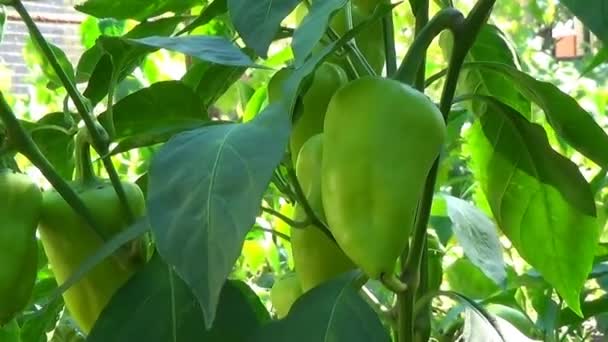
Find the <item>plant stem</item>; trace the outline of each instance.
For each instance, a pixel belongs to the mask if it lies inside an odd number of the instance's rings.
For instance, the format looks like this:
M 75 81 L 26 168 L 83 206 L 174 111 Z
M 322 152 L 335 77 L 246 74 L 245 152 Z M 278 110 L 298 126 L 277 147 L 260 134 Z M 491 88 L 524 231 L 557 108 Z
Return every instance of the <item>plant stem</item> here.
M 435 37 L 441 33 L 444 29 L 448 29 L 452 31 L 456 30 L 462 25 L 464 18 L 461 12 L 453 8 L 447 8 L 440 11 L 422 28 L 409 49 L 394 77 L 396 79 L 411 85 L 417 83 L 418 71 L 424 64 L 422 64 L 426 51 Z
M 402 281 L 409 285 L 407 290 L 402 293 L 398 294 L 398 338 L 400 342 L 409 341 L 413 342 L 416 336 L 414 308 L 416 299 L 416 296 L 420 281 L 420 262 L 413 264 L 410 261 L 410 256 L 417 252 L 417 248 L 424 250 L 426 246 L 417 244 L 415 235 L 410 247 L 407 251 L 407 256 L 402 255 Z M 415 65 L 411 70 L 412 74 L 406 82 L 414 85 L 419 91 L 424 92 L 423 83 L 424 83 L 426 59 L 426 51 L 430 42 L 426 43 L 426 37 L 430 37 L 428 27 L 437 27 L 436 23 L 438 15 L 433 23 L 429 23 L 429 0 L 419 1 L 415 16 L 415 39 L 414 43 L 410 48 L 397 74 L 398 77 L 403 65 Z M 410 60 L 412 55 L 416 55 L 415 63 Z M 418 46 L 425 48 L 419 51 Z M 426 237 L 426 228 L 424 231 Z M 415 233 L 419 232 L 415 229 Z
M 420 65 L 416 66 L 416 60 L 411 58 L 423 56 L 431 40 L 445 28 L 449 28 L 454 33 L 454 47 L 449 64 L 446 82 L 443 89 L 440 102 L 440 110 L 446 122 L 451 108 L 461 67 L 481 28 L 485 22 L 496 0 L 480 0 L 475 6 L 463 23 L 461 14 L 450 9 L 442 10 L 446 19 L 438 20 L 438 15 L 424 27 L 408 52 L 396 76 L 399 80 L 412 82 L 421 80 L 416 76 Z M 398 338 L 400 342 L 410 342 L 415 340 L 414 327 L 414 313 L 416 294 L 420 281 L 420 274 L 419 270 L 426 243 L 426 231 L 430 214 L 439 164 L 439 158 L 437 158 L 430 171 L 426 181 L 424 191 L 419 206 L 415 223 L 412 242 L 403 268 L 402 281 L 408 284 L 409 288 L 399 299 L 399 334 Z M 424 86 L 424 77 L 419 85 Z M 443 28 L 438 30 L 435 26 Z
M 291 240 L 289 236 L 283 233 L 279 232 L 275 230 L 257 226 L 253 228 L 256 229 L 266 232 L 267 232 L 283 239 L 284 240 L 288 242 L 291 242 Z
M 306 221 L 300 222 L 295 221 L 275 210 L 271 208 L 262 206 L 262 211 L 267 213 L 278 218 L 279 219 L 292 227 L 300 229 L 307 228 L 312 222 L 311 220 L 307 219 Z
M 84 99 L 70 78 L 62 68 L 53 52 L 51 48 L 24 6 L 20 0 L 12 0 L 11 4 L 22 18 L 34 40 L 44 54 L 62 83 L 73 102 L 85 125 L 89 132 L 92 146 L 102 158 L 104 166 L 110 178 L 112 184 L 120 200 L 128 223 L 133 223 L 134 217 L 118 175 L 111 160 L 108 147 L 110 142 L 110 138 L 108 134 L 92 114 Z M 109 125 L 113 127 L 113 123 Z
M 385 51 L 386 65 L 387 77 L 392 77 L 395 73 L 397 68 L 396 53 L 394 31 L 393 19 L 392 12 L 383 17 L 382 21 L 383 27 L 384 47 Z
M 94 172 L 91 160 L 90 147 L 86 136 L 88 131 L 84 130 L 80 130 L 76 136 L 75 148 L 76 158 L 76 181 L 81 182 L 84 184 L 90 184 L 95 182 L 97 178 Z
M 326 224 L 318 217 L 310 205 L 300 185 L 293 168 L 287 168 L 289 177 L 294 187 L 298 203 L 302 206 L 307 216 L 308 220 L 324 233 L 330 240 L 335 242 L 335 238 L 334 238 Z

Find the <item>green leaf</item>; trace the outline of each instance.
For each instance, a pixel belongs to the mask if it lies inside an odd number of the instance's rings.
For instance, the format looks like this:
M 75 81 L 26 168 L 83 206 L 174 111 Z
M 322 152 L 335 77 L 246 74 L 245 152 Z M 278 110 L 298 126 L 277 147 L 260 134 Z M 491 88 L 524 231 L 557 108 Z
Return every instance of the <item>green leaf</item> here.
M 320 63 L 332 52 L 344 44 L 358 32 L 354 29 L 335 42 L 329 44 L 309 59 L 304 65 L 293 72 L 282 86 L 283 98 L 271 104 L 250 122 L 204 127 L 175 136 L 160 149 L 152 161 L 149 174 L 150 182 L 147 204 L 152 228 L 160 254 L 193 289 L 195 295 L 201 306 L 208 328 L 213 322 L 221 287 L 241 252 L 244 239 L 260 211 L 261 200 L 272 178 L 273 172 L 284 156 L 292 120 L 291 114 L 296 102 L 296 96 L 304 80 L 309 78 Z
M 282 320 L 265 325 L 248 341 L 252 342 L 281 341 L 301 342 L 316 341 L 347 341 L 351 342 L 390 341 L 390 337 L 376 314 L 368 304 L 362 299 L 353 283 L 358 275 L 358 272 L 349 272 L 340 275 L 333 279 L 307 292 L 296 300 L 286 317 Z
M 608 47 L 604 47 L 598 52 L 588 64 L 581 73 L 581 77 L 587 75 L 597 67 L 607 62 L 608 62 Z
M 503 253 L 496 228 L 493 222 L 482 212 L 470 203 L 455 197 L 443 195 L 446 201 L 448 215 L 453 224 L 452 228 L 460 245 L 462 246 L 465 254 L 472 263 L 484 272 L 486 276 L 500 286 L 506 286 L 507 275 L 503 258 Z
M 41 118 L 32 129 L 31 135 L 40 150 L 53 166 L 58 173 L 65 179 L 72 179 L 74 167 L 74 145 L 73 136 L 68 134 L 64 130 L 68 130 L 72 128 L 70 124 L 66 122 L 65 113 L 49 113 Z
M 479 267 L 475 265 L 467 258 L 460 258 L 455 261 L 446 268 L 443 273 L 446 280 L 449 285 L 450 289 L 463 295 L 475 299 L 483 299 L 491 296 L 499 292 L 501 289 L 495 282 L 495 281 L 486 276 Z
M 186 73 L 182 79 L 185 83 L 191 86 L 195 91 L 199 97 L 203 106 L 209 108 L 231 87 L 233 83 L 240 79 L 246 69 L 245 67 L 238 67 L 215 64 L 203 61 L 197 63 Z
M 83 3 L 75 6 L 76 10 L 100 18 L 131 19 L 140 21 L 169 12 L 179 13 L 187 10 L 199 4 L 201 0 L 158 0 L 152 1 L 130 0 L 123 0 L 119 1 L 111 0 L 88 0 Z
M 110 38 L 102 35 L 94 45 L 83 53 L 79 61 L 77 68 L 77 78 L 79 82 L 90 81 L 84 95 L 94 103 L 98 102 L 107 94 L 111 76 L 116 70 L 120 70 L 118 81 L 121 80 L 133 71 L 143 59 L 144 56 L 151 51 L 151 49 L 124 43 L 121 48 L 113 50 L 107 50 L 108 44 L 103 42 L 108 39 L 121 40 L 117 37 Z M 184 18 L 178 17 L 171 17 L 141 23 L 125 34 L 123 38 L 138 38 L 152 35 L 159 36 L 168 35 L 172 34 L 176 27 Z M 111 64 L 113 60 L 116 65 Z M 128 60 L 124 56 L 129 56 Z
M 150 219 L 160 252 L 168 262 L 176 266 L 176 270 L 184 280 L 192 286 L 201 305 L 208 325 L 212 324 L 220 288 L 240 253 L 244 237 L 253 224 L 260 209 L 260 200 L 267 186 L 274 169 L 282 158 L 289 131 L 290 119 L 285 107 L 278 105 L 268 107 L 260 116 L 246 124 L 232 124 L 206 127 L 183 133 L 171 139 L 156 155 L 151 164 L 148 204 Z
M 522 94 L 537 104 L 544 111 L 548 121 L 555 131 L 577 150 L 603 168 L 608 168 L 608 136 L 591 115 L 578 104 L 576 100 L 564 93 L 551 83 L 539 81 L 528 75 L 514 68 L 502 64 L 486 62 L 478 62 L 472 66 L 496 72 L 508 78 L 511 87 L 516 86 Z
M 530 101 L 521 95 L 516 88 L 512 86 L 512 80 L 498 74 L 484 71 L 477 69 L 465 69 L 461 75 L 461 80 L 469 89 L 464 91 L 467 93 L 473 92 L 471 88 L 475 87 L 475 94 L 489 94 L 501 100 L 501 102 L 508 104 L 526 117 L 530 118 L 531 108 Z M 493 62 L 500 63 L 515 68 L 519 67 L 518 57 L 514 49 L 505 36 L 498 28 L 492 25 L 486 24 L 482 28 L 477 37 L 475 42 L 468 55 L 466 60 L 469 62 Z M 475 101 L 472 108 L 475 108 Z
M 27 41 L 25 49 L 28 51 L 25 55 L 28 65 L 40 67 L 43 73 L 49 80 L 48 89 L 56 89 L 64 86 L 63 84 L 50 63 L 47 57 L 43 55 L 37 43 L 30 37 Z M 74 83 L 74 68 L 63 50 L 55 45 L 46 41 L 62 69 L 65 73 L 70 81 Z
M 0 326 L 0 341 L 7 342 L 21 342 L 20 329 L 19 325 L 15 319 L 3 326 Z
M 205 25 L 210 22 L 215 18 L 220 15 L 226 13 L 228 9 L 227 6 L 227 0 L 215 0 L 201 11 L 198 17 L 181 30 L 177 35 L 180 35 L 187 32 L 190 32 L 197 28 L 197 27 Z
M 340 9 L 346 4 L 347 0 L 330 0 L 328 1 L 314 1 L 309 11 L 295 31 L 293 36 L 292 47 L 295 59 L 295 63 L 296 67 L 300 67 L 313 50 L 313 49 L 323 36 L 329 24 L 330 19 L 334 13 Z
M 150 342 L 183 341 L 242 341 L 247 337 L 263 322 L 269 320 L 268 312 L 252 290 L 245 284 L 239 281 L 229 281 L 223 286 L 220 297 L 220 303 L 215 324 L 207 331 L 202 323 L 203 319 L 202 313 L 187 285 L 165 264 L 157 253 L 148 264 L 128 281 L 114 296 L 96 323 L 87 340 L 91 342 L 100 341 L 146 341 Z M 239 328 L 234 328 L 237 321 Z
M 262 57 L 267 57 L 267 51 L 269 46 L 279 31 L 280 24 L 288 14 L 292 12 L 301 0 L 258 0 L 254 1 L 246 0 L 228 0 L 228 10 L 233 23 L 236 29 L 248 47 L 252 48 L 256 54 Z
M 138 144 L 129 144 L 130 148 L 150 145 L 166 141 L 172 136 L 183 131 L 203 126 L 210 121 L 205 109 L 201 105 L 198 96 L 186 85 L 180 81 L 163 81 L 152 85 L 127 96 L 113 106 L 113 114 L 115 133 L 113 140 L 120 143 L 127 139 Z M 107 111 L 99 116 L 101 123 L 107 126 Z M 124 151 L 124 147 L 120 151 Z
M 599 39 L 603 41 L 604 45 L 608 45 L 608 3 L 604 0 L 588 0 L 584 1 L 576 0 L 561 0 L 560 3 L 564 4 L 567 8 L 575 14 Z
M 195 35 L 196 36 L 174 37 L 159 37 L 155 36 L 128 40 L 131 42 L 151 47 L 162 48 L 183 53 L 184 54 L 217 64 L 233 66 L 256 67 L 262 67 L 255 64 L 248 55 L 244 53 L 234 44 L 225 38 L 217 36 L 213 36 Z
M 480 117 L 472 127 L 467 141 L 472 155 L 470 166 L 476 178 L 480 182 L 498 225 L 526 261 L 540 272 L 565 300 L 574 311 L 580 313 L 579 298 L 581 290 L 593 263 L 595 247 L 598 243 L 599 231 L 596 220 L 595 203 L 588 184 L 574 163 L 554 151 L 549 144 L 546 134 L 540 126 L 529 122 L 512 108 L 490 97 L 484 97 L 488 105 L 486 112 L 477 113 Z

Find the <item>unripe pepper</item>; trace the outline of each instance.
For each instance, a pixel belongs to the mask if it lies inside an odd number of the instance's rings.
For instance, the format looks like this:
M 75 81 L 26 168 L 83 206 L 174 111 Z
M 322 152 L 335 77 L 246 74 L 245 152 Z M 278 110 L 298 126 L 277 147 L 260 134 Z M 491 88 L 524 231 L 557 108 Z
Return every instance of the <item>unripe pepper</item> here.
M 323 128 L 324 119 L 328 104 L 333 94 L 349 81 L 343 69 L 336 65 L 331 63 L 323 63 L 318 67 L 313 76 L 312 82 L 309 87 L 302 96 L 301 100 L 295 111 L 293 128 L 290 137 L 290 149 L 294 166 L 301 146 L 312 136 L 322 132 Z M 292 69 L 282 69 L 271 80 L 268 89 L 269 101 L 276 101 L 281 95 L 280 84 L 286 80 Z
M 330 230 L 345 254 L 371 278 L 378 279 L 383 274 L 392 275 L 396 261 L 408 243 L 419 201 L 422 195 L 427 176 L 443 145 L 446 135 L 446 129 L 443 117 L 432 101 L 416 90 L 397 81 L 378 77 L 364 77 L 351 82 L 339 90 L 331 100 L 325 117 L 321 182 L 323 204 Z
M 88 143 L 77 140 L 77 180 L 70 184 L 90 211 L 93 217 L 103 230 L 101 236 L 87 224 L 55 190 L 45 192 L 43 196 L 43 210 L 40 225 L 40 236 L 52 271 L 59 285 L 63 284 L 80 266 L 82 262 L 93 255 L 107 240 L 129 226 L 120 201 L 114 189 L 108 180 L 99 179 L 92 172 Z M 145 249 L 140 245 L 128 259 L 123 255 L 106 258 L 63 294 L 65 304 L 74 320 L 86 334 L 90 331 L 101 312 L 113 295 L 129 278 L 145 258 Z M 138 186 L 129 182 L 121 182 L 132 213 L 137 217 L 143 215 L 145 207 L 144 197 Z M 134 246 L 142 240 L 133 241 Z
M 337 244 L 328 237 L 317 227 L 311 225 L 304 228 L 292 228 L 291 233 L 291 239 L 295 270 L 304 292 L 309 290 L 329 280 L 334 277 L 355 267 L 351 260 L 347 257 Z M 317 216 L 324 221 L 325 217 L 321 199 L 321 174 L 322 144 L 323 134 L 317 134 L 310 138 L 301 148 L 296 165 L 296 175 L 309 204 Z M 306 219 L 306 214 L 302 206 L 298 204 L 295 216 L 297 222 Z
M 24 309 L 31 297 L 35 282 L 37 273 L 38 248 L 36 238 L 36 230 L 42 210 L 42 192 L 39 188 L 28 176 L 13 171 L 0 164 L 0 260 L 2 260 L 2 267 L 0 267 L 0 326 L 8 323 L 17 314 Z

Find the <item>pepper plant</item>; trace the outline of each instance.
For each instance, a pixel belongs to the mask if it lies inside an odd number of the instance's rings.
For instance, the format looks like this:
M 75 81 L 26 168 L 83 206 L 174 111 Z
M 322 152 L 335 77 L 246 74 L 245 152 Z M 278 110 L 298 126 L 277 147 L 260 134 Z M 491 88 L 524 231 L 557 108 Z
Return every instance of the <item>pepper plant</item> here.
M 75 8 L 88 16 L 83 25 L 97 33 L 82 35 L 86 48 L 74 66 L 63 51 L 45 38 L 21 0 L 0 0 L 0 5 L 15 11 L 28 28 L 31 50 L 54 97 L 48 108 L 59 108 L 34 121 L 10 93 L 0 93 L 0 216 L 0 341 L 454 341 L 580 341 L 602 333 L 608 311 L 604 239 L 608 136 L 603 121 L 555 84 L 531 75 L 512 43 L 495 19 L 496 0 L 477 0 L 469 7 L 454 1 L 324 0 L 84 0 Z M 562 0 L 560 5 L 583 22 L 601 43 L 608 42 L 606 6 L 602 0 Z M 605 49 L 596 56 L 585 72 L 603 67 Z M 179 66 L 179 72 L 163 70 L 158 55 Z M 525 6 L 541 9 L 545 2 L 531 2 Z M 42 174 L 40 182 L 28 175 Z

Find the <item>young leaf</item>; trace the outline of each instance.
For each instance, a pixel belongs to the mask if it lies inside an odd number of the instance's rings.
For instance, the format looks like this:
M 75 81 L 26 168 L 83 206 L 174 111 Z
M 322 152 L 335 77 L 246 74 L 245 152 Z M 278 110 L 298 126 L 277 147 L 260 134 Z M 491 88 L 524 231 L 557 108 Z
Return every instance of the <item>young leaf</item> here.
M 390 338 L 377 315 L 361 297 L 353 283 L 359 272 L 354 271 L 343 274 L 307 292 L 298 299 L 291 308 L 288 315 L 282 320 L 273 322 L 261 327 L 249 342 L 284 341 L 301 342 L 308 341 L 347 341 L 351 342 L 390 341 Z
M 504 286 L 507 278 L 500 241 L 494 223 L 476 207 L 467 202 L 455 197 L 444 195 L 446 202 L 448 215 L 453 224 L 452 228 L 457 239 L 463 248 L 465 254 L 473 264 L 480 268 L 483 272 L 499 286 Z
M 599 235 L 599 231 L 595 217 L 595 204 L 589 186 L 575 164 L 552 149 L 542 128 L 529 122 L 512 108 L 490 97 L 484 97 L 489 106 L 472 127 L 468 140 L 472 154 L 470 166 L 483 189 L 499 226 L 525 260 L 540 272 L 547 281 L 553 286 L 575 312 L 580 313 L 579 295 L 591 268 Z
M 239 281 L 228 281 L 221 290 L 220 305 L 215 323 L 209 331 L 205 329 L 201 310 L 188 287 L 156 253 L 148 264 L 131 278 L 114 296 L 103 312 L 86 341 L 147 341 L 151 342 L 180 341 L 242 341 L 247 337 L 262 323 L 269 320 L 268 312 L 252 290 L 245 284 Z M 238 329 L 234 328 L 234 322 L 238 322 Z
M 228 11 L 236 29 L 248 47 L 252 48 L 256 54 L 262 57 L 266 57 L 268 48 L 275 37 L 279 30 L 280 24 L 288 14 L 292 12 L 301 0 L 258 0 L 254 1 L 246 0 L 228 0 Z

